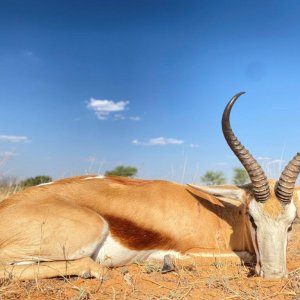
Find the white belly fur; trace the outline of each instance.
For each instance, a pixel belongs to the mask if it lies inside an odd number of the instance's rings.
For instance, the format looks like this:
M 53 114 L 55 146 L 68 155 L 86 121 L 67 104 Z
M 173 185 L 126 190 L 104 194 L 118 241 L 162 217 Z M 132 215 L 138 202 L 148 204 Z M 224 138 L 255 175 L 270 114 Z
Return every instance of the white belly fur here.
M 245 252 L 216 253 L 203 252 L 201 253 L 194 253 L 183 255 L 178 252 L 171 250 L 167 251 L 152 249 L 154 250 L 135 250 L 129 249 L 124 246 L 117 241 L 109 233 L 107 237 L 98 251 L 98 252 L 93 255 L 93 259 L 102 265 L 109 267 L 121 266 L 126 265 L 137 262 L 142 262 L 146 260 L 156 260 L 163 261 L 165 255 L 169 255 L 173 258 L 178 259 L 185 259 L 193 257 L 214 258 L 236 258 L 237 260 L 244 259 L 247 261 L 251 261 L 250 257 L 252 257 L 249 253 Z
M 168 254 L 179 258 L 181 256 L 179 253 L 172 251 L 147 250 L 133 250 L 129 249 L 122 245 L 117 241 L 109 234 L 99 250 L 98 253 L 94 254 L 93 257 L 96 261 L 102 265 L 109 267 L 120 266 L 130 264 L 136 262 L 140 262 L 144 261 L 148 259 L 163 260 L 164 256 Z

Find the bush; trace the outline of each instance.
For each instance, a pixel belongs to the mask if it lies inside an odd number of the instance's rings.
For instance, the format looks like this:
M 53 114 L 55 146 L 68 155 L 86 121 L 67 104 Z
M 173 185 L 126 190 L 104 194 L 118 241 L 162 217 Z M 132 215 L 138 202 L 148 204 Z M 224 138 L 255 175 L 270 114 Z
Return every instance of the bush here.
M 238 185 L 242 185 L 247 183 L 251 181 L 250 180 L 249 176 L 247 172 L 244 168 L 234 168 L 234 176 L 233 180 L 234 184 Z
M 22 181 L 20 185 L 23 187 L 27 187 L 34 186 L 44 183 L 47 183 L 52 181 L 52 178 L 49 176 L 39 175 L 41 176 L 32 177 L 25 179 L 27 180 Z
M 117 166 L 115 169 L 108 171 L 105 172 L 105 175 L 108 176 L 120 176 L 131 177 L 135 176 L 138 170 L 137 169 L 137 168 L 129 166 Z
M 226 183 L 226 179 L 224 176 L 223 172 L 219 171 L 208 171 L 203 175 L 205 176 L 201 177 L 202 182 L 206 184 L 207 185 L 221 185 L 225 183 Z

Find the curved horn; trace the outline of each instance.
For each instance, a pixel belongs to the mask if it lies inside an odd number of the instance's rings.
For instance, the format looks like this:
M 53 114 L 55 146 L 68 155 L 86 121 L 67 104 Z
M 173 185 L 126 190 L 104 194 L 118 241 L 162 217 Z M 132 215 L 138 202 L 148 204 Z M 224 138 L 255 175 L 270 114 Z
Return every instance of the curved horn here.
M 256 200 L 260 202 L 264 202 L 270 197 L 270 192 L 268 183 L 267 178 L 264 173 L 261 167 L 258 163 L 252 156 L 249 152 L 240 142 L 234 134 L 231 128 L 230 121 L 230 113 L 233 106 L 236 101 L 244 92 L 240 92 L 232 97 L 232 98 L 227 105 L 223 113 L 222 122 L 222 126 L 223 134 L 227 142 L 230 147 L 242 164 L 248 173 L 250 178 L 253 185 L 253 189 L 254 195 Z
M 277 183 L 275 191 L 276 195 L 280 201 L 286 204 L 290 203 L 292 198 L 293 193 L 296 180 L 300 172 L 300 153 L 297 153 L 293 158 L 288 164 L 283 171 L 280 178 Z

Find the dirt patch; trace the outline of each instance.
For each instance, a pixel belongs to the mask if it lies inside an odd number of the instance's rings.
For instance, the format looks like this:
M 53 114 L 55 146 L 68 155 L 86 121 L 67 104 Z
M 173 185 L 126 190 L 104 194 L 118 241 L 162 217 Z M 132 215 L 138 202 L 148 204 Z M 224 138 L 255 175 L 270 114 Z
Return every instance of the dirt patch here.
M 75 278 L 52 279 L 18 282 L 2 282 L 0 286 L 0 299 L 75 299 L 81 300 L 90 299 L 179 299 L 300 299 L 300 237 L 300 224 L 295 224 L 288 249 L 288 264 L 290 275 L 288 279 L 282 280 L 267 280 L 257 277 L 253 277 L 253 266 L 246 266 L 227 261 L 209 262 L 204 262 L 200 260 L 195 260 L 184 264 L 176 262 L 176 271 L 166 274 L 160 274 L 161 265 L 153 263 L 137 264 L 119 268 L 103 270 L 103 280 Z

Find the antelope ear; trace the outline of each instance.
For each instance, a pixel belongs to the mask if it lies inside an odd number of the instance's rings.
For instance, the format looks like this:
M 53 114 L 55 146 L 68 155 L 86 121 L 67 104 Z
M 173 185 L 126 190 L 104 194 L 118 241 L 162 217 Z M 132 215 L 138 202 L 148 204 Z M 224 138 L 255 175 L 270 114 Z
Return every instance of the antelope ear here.
M 297 217 L 300 218 L 300 186 L 296 187 L 295 186 L 293 197 L 295 206 L 296 206 L 297 213 Z
M 246 193 L 245 189 L 249 186 L 233 186 L 229 185 L 213 186 L 199 186 L 191 184 L 186 184 L 190 187 L 213 196 L 219 199 L 229 199 L 236 200 L 242 202 L 244 202 L 246 198 Z

